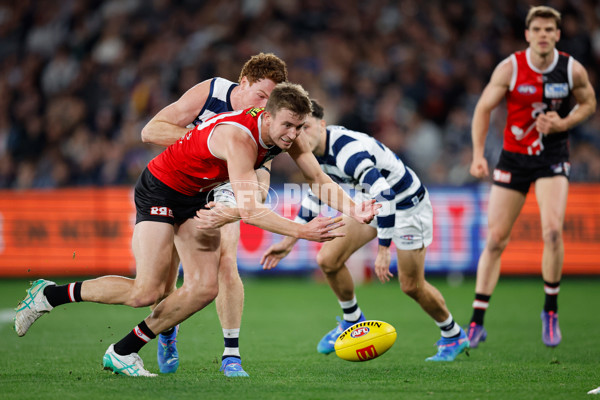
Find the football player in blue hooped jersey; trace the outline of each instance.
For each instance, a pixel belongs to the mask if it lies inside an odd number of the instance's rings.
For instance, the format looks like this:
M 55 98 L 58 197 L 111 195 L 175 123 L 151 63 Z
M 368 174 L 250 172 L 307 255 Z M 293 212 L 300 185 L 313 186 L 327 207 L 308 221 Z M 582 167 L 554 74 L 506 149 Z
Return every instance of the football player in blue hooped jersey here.
M 305 124 L 305 133 L 322 169 L 336 181 L 350 184 L 356 188 L 357 198 L 374 198 L 383 205 L 372 225 L 360 225 L 345 217 L 344 236 L 323 245 L 317 256 L 317 263 L 325 275 L 343 310 L 343 318 L 336 327 L 325 335 L 318 344 L 317 349 L 320 353 L 328 354 L 334 351 L 334 344 L 339 335 L 347 328 L 366 319 L 358 305 L 354 290 L 354 283 L 345 263 L 353 253 L 376 237 L 379 241 L 378 252 L 375 262 L 375 273 L 382 282 L 388 282 L 392 276 L 389 267 L 391 259 L 390 246 L 393 240 L 397 249 L 398 277 L 402 290 L 417 302 L 434 320 L 441 332 L 437 353 L 426 361 L 452 361 L 462 352 L 469 348 L 469 342 L 464 331 L 453 319 L 440 292 L 425 280 L 424 267 L 426 248 L 432 241 L 432 224 L 433 212 L 427 191 L 414 172 L 401 161 L 398 156 L 380 142 L 365 134 L 349 130 L 340 126 L 326 126 L 323 116 L 323 108 L 313 100 L 313 112 Z M 269 247 L 260 261 L 264 269 L 274 268 L 291 250 L 298 239 L 287 237 L 280 242 Z M 303 200 L 296 222 L 308 222 L 319 215 L 321 204 L 316 196 L 310 195 Z
M 177 100 L 157 113 L 142 130 L 142 141 L 169 147 L 192 127 L 219 113 L 245 109 L 249 107 L 264 107 L 275 85 L 287 80 L 287 70 L 285 62 L 272 53 L 261 53 L 251 57 L 243 66 L 237 83 L 218 77 L 206 80 L 192 87 Z M 239 221 L 222 227 L 221 253 L 219 269 L 219 294 L 215 300 L 217 311 L 223 332 L 225 346 L 221 368 L 226 377 L 245 377 L 249 375 L 242 369 L 239 348 L 239 339 L 244 299 L 244 289 L 237 267 L 237 250 L 240 233 Z M 176 347 L 177 326 L 170 331 L 159 334 L 158 349 L 158 361 L 161 372 L 174 372 L 179 365 Z M 167 280 L 164 298 L 174 289 L 180 260 L 174 249 L 173 267 Z M 256 171 L 257 177 L 262 186 L 269 187 L 271 161 Z M 233 190 L 228 182 L 215 190 L 215 199 L 221 201 L 233 196 Z

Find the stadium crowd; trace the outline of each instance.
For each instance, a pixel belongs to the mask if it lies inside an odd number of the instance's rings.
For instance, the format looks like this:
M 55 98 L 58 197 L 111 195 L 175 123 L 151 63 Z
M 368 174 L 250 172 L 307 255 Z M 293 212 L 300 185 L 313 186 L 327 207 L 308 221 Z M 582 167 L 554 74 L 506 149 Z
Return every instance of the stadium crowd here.
M 199 81 L 218 75 L 236 82 L 240 68 L 249 57 L 260 52 L 273 52 L 287 62 L 291 81 L 300 83 L 327 108 L 326 121 L 369 133 L 387 145 L 412 166 L 426 184 L 462 185 L 474 182 L 468 171 L 471 159 L 470 123 L 475 105 L 496 64 L 512 52 L 528 47 L 523 38 L 524 18 L 532 1 L 495 1 L 339 0 L 244 0 L 221 2 L 182 0 L 19 0 L 0 4 L 0 188 L 46 188 L 85 185 L 132 185 L 150 159 L 163 149 L 140 141 L 140 130 L 153 115 Z M 571 54 L 586 67 L 597 95 L 600 91 L 600 5 L 592 0 L 550 0 L 546 3 L 563 13 L 562 36 L 557 48 Z M 593 117 L 574 130 L 571 139 L 572 181 L 600 182 L 600 112 Z M 495 165 L 500 150 L 505 117 L 502 106 L 494 113 L 486 147 L 490 165 Z M 274 162 L 274 183 L 297 180 L 295 166 L 284 157 Z

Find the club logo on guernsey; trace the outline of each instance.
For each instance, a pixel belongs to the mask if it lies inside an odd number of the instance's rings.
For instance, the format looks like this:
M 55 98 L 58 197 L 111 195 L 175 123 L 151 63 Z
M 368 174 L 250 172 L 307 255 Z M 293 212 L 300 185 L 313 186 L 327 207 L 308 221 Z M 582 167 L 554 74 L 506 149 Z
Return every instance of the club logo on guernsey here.
M 551 99 L 564 98 L 568 97 L 569 92 L 568 83 L 546 83 L 544 86 L 544 93 L 545 97 Z
M 169 217 L 174 218 L 174 216 L 173 212 L 170 208 L 166 207 L 162 207 L 153 206 L 150 210 L 150 215 L 165 216 Z
M 353 338 L 357 338 L 365 335 L 369 333 L 370 330 L 369 327 L 360 327 L 351 332 L 351 337 Z
M 522 84 L 517 87 L 517 91 L 521 94 L 527 95 L 531 95 L 535 94 L 537 90 L 535 86 L 527 84 Z
M 375 345 L 371 345 L 365 348 L 355 350 L 360 361 L 365 361 L 378 357 L 378 354 L 374 346 Z

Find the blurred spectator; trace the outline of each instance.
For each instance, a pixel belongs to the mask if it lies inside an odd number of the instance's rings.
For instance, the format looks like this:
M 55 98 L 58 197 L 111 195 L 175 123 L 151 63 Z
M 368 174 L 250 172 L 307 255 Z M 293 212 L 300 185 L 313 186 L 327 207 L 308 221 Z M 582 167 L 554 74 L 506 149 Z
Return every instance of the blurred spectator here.
M 328 109 L 327 122 L 369 133 L 392 148 L 430 184 L 464 185 L 473 182 L 467 171 L 470 158 L 470 126 L 473 109 L 495 65 L 515 50 L 525 49 L 523 19 L 532 1 L 518 0 L 513 2 L 418 0 L 360 2 L 355 0 L 243 0 L 236 2 L 207 2 L 156 0 L 112 0 L 42 1 L 22 0 L 0 4 L 0 188 L 57 187 L 79 185 L 132 185 L 147 162 L 162 149 L 140 142 L 140 128 L 159 110 L 197 83 L 213 75 L 235 80 L 240 67 L 248 57 L 259 52 L 274 52 L 288 63 L 290 80 L 300 82 Z M 571 54 L 586 66 L 596 93 L 600 93 L 600 4 L 589 0 L 562 0 L 549 2 L 563 13 L 562 37 L 557 47 Z M 572 133 L 573 181 L 600 181 L 600 117 L 596 115 Z M 485 154 L 494 165 L 501 147 L 504 114 L 493 113 Z M 275 183 L 294 180 L 297 170 L 284 157 L 277 159 L 273 177 Z

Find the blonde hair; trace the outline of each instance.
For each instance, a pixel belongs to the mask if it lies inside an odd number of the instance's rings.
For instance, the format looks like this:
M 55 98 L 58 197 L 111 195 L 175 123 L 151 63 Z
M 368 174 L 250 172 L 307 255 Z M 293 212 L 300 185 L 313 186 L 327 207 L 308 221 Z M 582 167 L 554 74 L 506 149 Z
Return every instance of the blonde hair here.
M 556 23 L 556 26 L 558 29 L 561 21 L 561 14 L 555 9 L 551 7 L 545 6 L 538 6 L 534 7 L 532 6 L 529 11 L 526 17 L 525 23 L 528 30 L 530 25 L 533 19 L 538 18 L 554 19 Z

